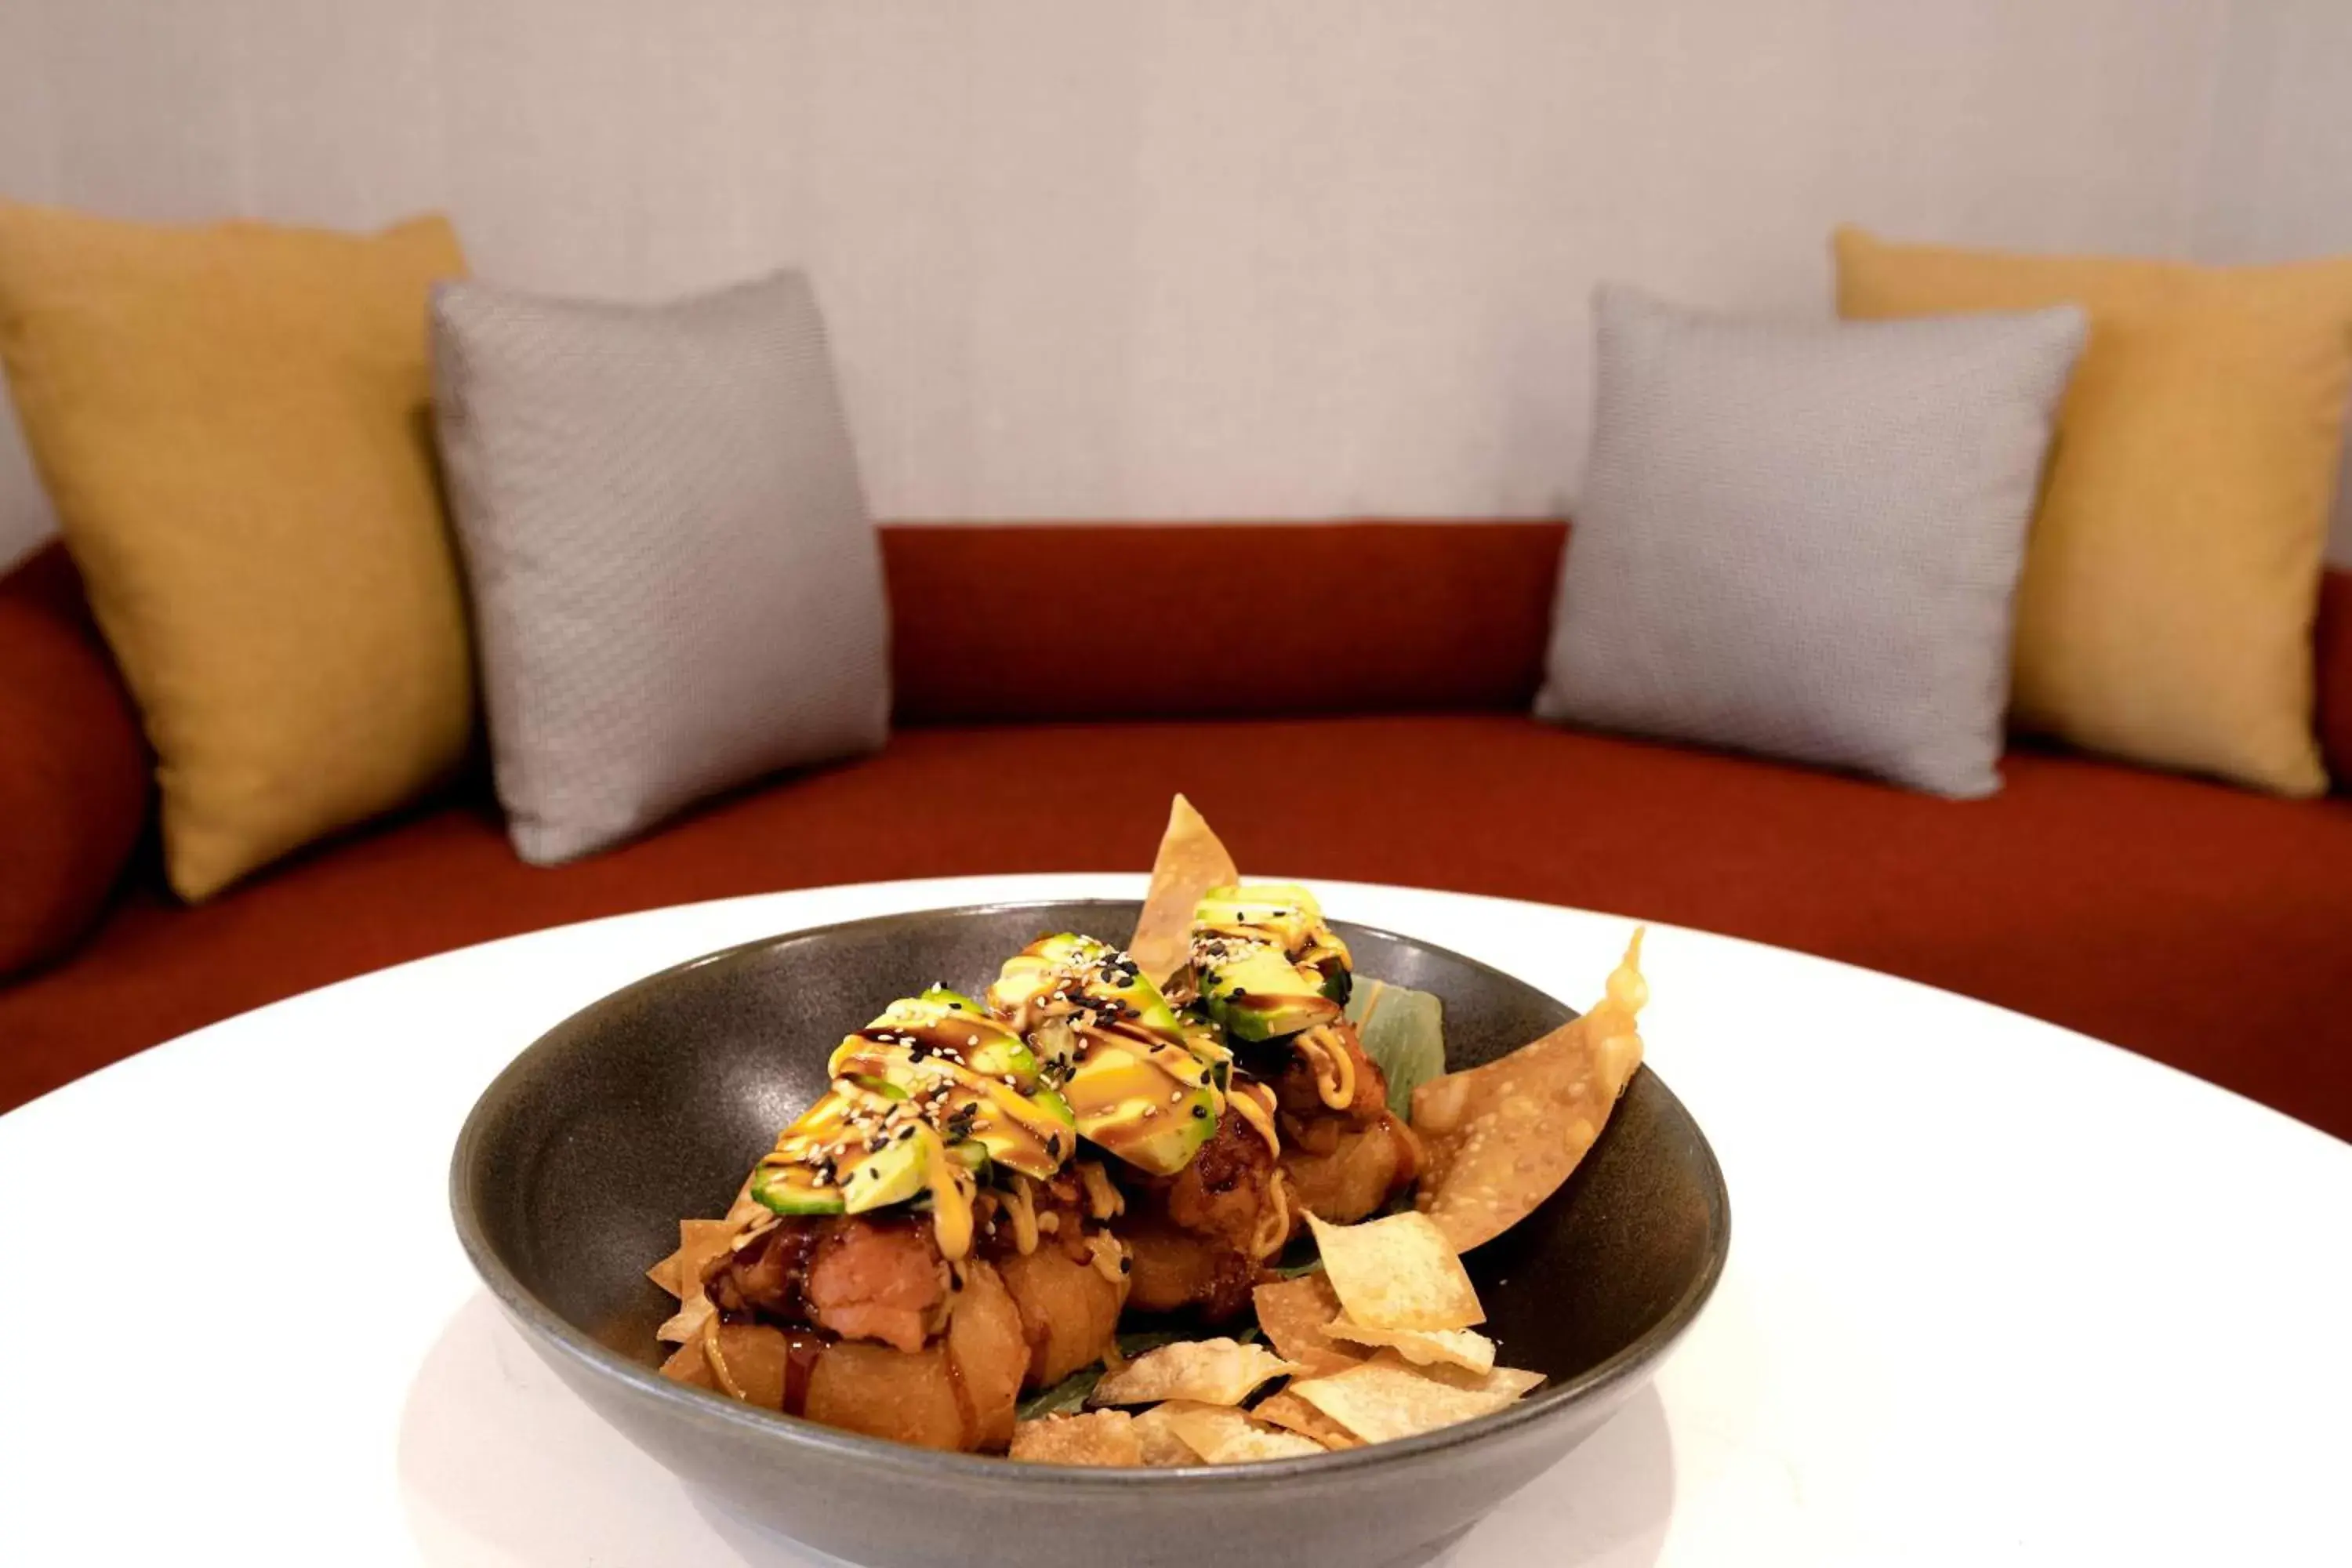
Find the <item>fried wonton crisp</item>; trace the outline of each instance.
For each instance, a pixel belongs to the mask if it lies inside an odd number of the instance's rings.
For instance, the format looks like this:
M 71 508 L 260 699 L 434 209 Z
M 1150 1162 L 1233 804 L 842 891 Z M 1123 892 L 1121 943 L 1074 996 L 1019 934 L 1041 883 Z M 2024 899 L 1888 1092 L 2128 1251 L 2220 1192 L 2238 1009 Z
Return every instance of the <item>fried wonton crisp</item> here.
M 702 1274 L 708 1265 L 728 1248 L 737 1227 L 728 1220 L 689 1219 L 680 1221 L 680 1245 L 677 1250 L 648 1271 L 654 1281 L 680 1297 L 680 1310 L 661 1326 L 656 1336 L 665 1342 L 681 1343 L 698 1334 L 713 1310 L 703 1291 Z
M 1010 1450 L 1011 1458 L 1033 1462 L 1108 1467 L 1138 1467 L 1145 1463 L 1143 1443 L 1133 1417 L 1122 1411 L 1107 1410 L 1083 1415 L 1059 1415 L 1015 1423 Z
M 1498 1365 L 1483 1373 L 1444 1365 L 1432 1365 L 1417 1368 L 1423 1375 L 1468 1392 L 1489 1394 L 1502 1394 L 1516 1399 L 1541 1385 L 1547 1379 L 1544 1373 Z
M 1393 1350 L 1405 1360 L 1419 1366 L 1447 1365 L 1483 1374 L 1495 1369 L 1497 1350 L 1494 1342 L 1473 1330 L 1427 1331 L 1372 1329 L 1342 1320 L 1329 1323 L 1323 1331 L 1332 1339 Z
M 1486 1320 L 1474 1287 L 1456 1253 L 1435 1224 L 1421 1214 L 1408 1212 L 1352 1226 L 1337 1226 L 1308 1216 L 1325 1270 L 1348 1321 L 1373 1329 L 1438 1331 L 1469 1328 Z
M 1128 952 L 1140 971 L 1156 984 L 1165 984 L 1171 976 L 1189 965 L 1194 912 L 1201 897 L 1211 889 L 1239 882 L 1239 872 L 1227 850 L 1195 808 L 1180 793 L 1172 800 L 1169 822 L 1157 855 L 1146 900 Z
M 1287 1388 L 1259 1402 L 1249 1413 L 1254 1418 L 1310 1438 L 1328 1450 L 1337 1451 L 1362 1446 L 1361 1440 Z
M 1639 965 L 1643 931 L 1637 928 L 1620 965 L 1608 979 L 1605 997 L 1588 1013 L 1499 1060 L 1425 1082 L 1413 1095 L 1411 1122 L 1424 1152 L 1416 1203 L 1456 1251 L 1468 1251 L 1513 1226 L 1561 1185 L 1591 1147 L 1642 1059 L 1643 1045 L 1636 1023 L 1648 994 Z
M 1201 1463 L 1199 1456 L 1178 1435 L 1171 1424 L 1172 1415 L 1187 1406 L 1180 1403 L 1158 1405 L 1133 1416 L 1133 1428 L 1139 1440 L 1142 1464 L 1151 1468 L 1184 1467 Z
M 1319 1271 L 1257 1286 L 1253 1294 L 1260 1329 L 1277 1352 L 1312 1375 L 1344 1370 L 1370 1353 L 1336 1342 L 1327 1335 L 1328 1326 L 1340 1315 L 1340 1305 L 1327 1274 Z
M 1256 1343 L 1242 1344 L 1229 1338 L 1176 1342 L 1147 1352 L 1104 1376 L 1088 1397 L 1089 1405 L 1132 1405 L 1179 1399 L 1222 1406 L 1237 1405 L 1263 1384 L 1302 1369 Z
M 1515 1394 L 1468 1389 L 1429 1376 L 1386 1352 L 1341 1373 L 1295 1382 L 1288 1390 L 1365 1442 L 1379 1443 L 1408 1437 L 1501 1410 L 1514 1402 Z
M 1157 1407 L 1162 1421 L 1203 1463 L 1224 1464 L 1317 1455 L 1326 1451 L 1322 1445 L 1305 1436 L 1255 1421 L 1239 1410 L 1226 1406 L 1179 1401 Z

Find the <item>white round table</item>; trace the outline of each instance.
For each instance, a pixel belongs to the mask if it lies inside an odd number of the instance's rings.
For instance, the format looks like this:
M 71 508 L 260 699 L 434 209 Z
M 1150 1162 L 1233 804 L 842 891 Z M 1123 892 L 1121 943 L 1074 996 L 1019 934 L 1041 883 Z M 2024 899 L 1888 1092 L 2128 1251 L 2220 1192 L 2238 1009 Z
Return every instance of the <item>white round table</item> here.
M 1892 978 L 1725 938 L 1660 927 L 1647 944 L 1649 1058 L 1706 1128 L 1732 1191 L 1735 1242 L 1718 1293 L 1648 1393 L 1463 1542 L 1455 1564 L 2352 1563 L 2352 1146 L 2183 1076 L 2062 1029 Z M 811 890 L 660 910 L 509 939 L 352 980 L 198 1031 L 0 1119 L 0 1562 L 718 1565 L 796 1563 L 790 1549 L 709 1508 L 572 1399 L 501 1319 L 463 1260 L 446 1211 L 446 1169 L 456 1131 L 480 1089 L 545 1026 L 624 982 L 697 953 L 769 933 L 881 912 L 996 899 L 1140 895 L 1139 876 L 963 879 Z M 1330 913 L 1437 940 L 1588 1005 L 1624 942 L 1622 918 L 1436 892 L 1318 882 Z

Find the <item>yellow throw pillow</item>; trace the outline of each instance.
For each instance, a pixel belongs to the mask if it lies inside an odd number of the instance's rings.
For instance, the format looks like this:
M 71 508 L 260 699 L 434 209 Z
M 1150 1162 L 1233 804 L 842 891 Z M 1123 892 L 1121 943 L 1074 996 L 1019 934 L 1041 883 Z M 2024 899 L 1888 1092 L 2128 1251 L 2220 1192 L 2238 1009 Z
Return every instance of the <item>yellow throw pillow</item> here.
M 2091 333 L 2063 407 L 2018 594 L 2011 719 L 2021 727 L 2135 762 L 2220 776 L 2291 796 L 2316 795 L 2327 787 L 2314 734 L 2313 623 L 2352 368 L 2352 258 L 2255 268 L 2208 268 L 2158 261 L 2031 257 L 1888 244 L 1847 227 L 1835 235 L 1841 313 L 1864 319 L 2080 303 L 2090 313 Z
M 182 896 L 199 900 L 305 843 L 406 802 L 447 777 L 466 755 L 473 723 L 470 655 L 457 569 L 436 490 L 430 432 L 426 323 L 429 284 L 465 270 L 456 237 L 444 218 L 424 217 L 369 237 L 234 223 L 207 227 L 160 227 L 0 203 L 0 352 L 30 450 L 157 755 L 166 869 Z

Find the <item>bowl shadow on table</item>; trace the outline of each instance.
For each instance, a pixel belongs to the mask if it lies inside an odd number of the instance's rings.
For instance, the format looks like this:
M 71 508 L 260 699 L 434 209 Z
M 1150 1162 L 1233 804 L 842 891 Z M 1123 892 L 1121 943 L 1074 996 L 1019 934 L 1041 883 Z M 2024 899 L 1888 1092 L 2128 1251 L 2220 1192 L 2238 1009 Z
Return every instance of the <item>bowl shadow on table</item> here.
M 423 1562 L 571 1565 L 590 1560 L 621 1568 L 665 1568 L 682 1561 L 751 1568 L 795 1568 L 828 1563 L 684 1485 L 573 1396 L 509 1324 L 487 1293 L 477 1291 L 445 1326 L 411 1384 L 398 1436 L 397 1465 L 404 1506 Z M 1647 1385 L 1565 1459 L 1473 1528 L 1435 1561 L 1460 1565 L 1507 1561 L 1632 1568 L 1656 1562 L 1675 1498 L 1672 1437 L 1656 1390 Z

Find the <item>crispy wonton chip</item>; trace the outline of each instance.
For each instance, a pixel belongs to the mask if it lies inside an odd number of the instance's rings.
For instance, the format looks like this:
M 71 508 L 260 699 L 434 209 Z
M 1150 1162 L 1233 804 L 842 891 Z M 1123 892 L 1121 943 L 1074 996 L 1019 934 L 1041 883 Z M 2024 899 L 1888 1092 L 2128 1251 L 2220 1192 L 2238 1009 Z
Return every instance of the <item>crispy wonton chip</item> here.
M 1544 1373 L 1515 1368 L 1497 1366 L 1483 1373 L 1444 1365 L 1431 1365 L 1415 1369 L 1423 1375 L 1469 1392 L 1494 1394 L 1506 1394 L 1515 1399 L 1541 1385 L 1547 1379 Z
M 1090 1405 L 1146 1404 L 1171 1400 L 1193 1401 L 1212 1405 L 1236 1406 L 1259 1386 L 1276 1377 L 1293 1373 L 1302 1369 L 1256 1343 L 1242 1344 L 1227 1337 L 1203 1341 L 1176 1342 L 1152 1349 L 1104 1375 L 1087 1399 Z
M 1497 1348 L 1492 1340 L 1472 1330 L 1435 1331 L 1389 1330 L 1362 1327 L 1342 1319 L 1328 1324 L 1323 1332 L 1333 1339 L 1394 1350 L 1408 1362 L 1419 1366 L 1446 1365 L 1482 1374 L 1494 1370 Z
M 1144 1462 L 1142 1440 L 1132 1416 L 1122 1411 L 1105 1410 L 1084 1415 L 1059 1415 L 1015 1423 L 1010 1450 L 1011 1458 L 1033 1462 L 1110 1467 L 1141 1466 Z
M 1225 847 L 1186 798 L 1179 793 L 1172 801 L 1169 822 L 1157 855 L 1147 898 L 1128 951 L 1143 974 L 1160 985 L 1190 963 L 1192 931 L 1195 909 L 1202 896 L 1212 888 L 1239 882 L 1239 873 Z
M 1636 928 L 1623 960 L 1608 980 L 1605 996 L 1590 1012 L 1496 1062 L 1434 1079 L 1414 1091 L 1411 1121 L 1424 1152 L 1416 1207 L 1433 1220 L 1456 1251 L 1468 1251 L 1510 1228 L 1560 1186 L 1588 1152 L 1643 1058 L 1637 1018 L 1648 994 L 1639 966 L 1643 931 Z
M 1331 1340 L 1325 1328 L 1340 1315 L 1340 1305 L 1326 1273 L 1319 1271 L 1255 1287 L 1253 1300 L 1262 1331 L 1278 1353 L 1311 1375 L 1343 1371 L 1369 1354 Z
M 1343 1373 L 1294 1383 L 1289 1390 L 1367 1443 L 1390 1442 L 1465 1421 L 1504 1408 L 1514 1402 L 1514 1394 L 1468 1390 L 1432 1377 L 1386 1352 Z
M 1324 1268 L 1349 1321 L 1373 1329 L 1444 1330 L 1469 1328 L 1486 1320 L 1473 1284 L 1445 1237 L 1427 1216 L 1409 1212 L 1351 1226 L 1336 1226 L 1308 1215 Z
M 1177 1401 L 1158 1407 L 1166 1425 L 1203 1463 L 1223 1464 L 1316 1455 L 1327 1451 L 1310 1437 L 1256 1422 L 1244 1413 L 1229 1406 Z
M 657 1330 L 657 1337 L 664 1342 L 683 1343 L 698 1333 L 713 1310 L 703 1292 L 702 1273 L 709 1262 L 729 1247 L 737 1227 L 728 1220 L 689 1219 L 679 1222 L 680 1244 L 677 1251 L 654 1267 L 656 1270 L 665 1270 L 682 1287 L 680 1310 Z
M 1201 1463 L 1198 1456 L 1178 1435 L 1171 1423 L 1171 1414 L 1185 1407 L 1181 1403 L 1158 1405 L 1133 1416 L 1133 1428 L 1139 1441 L 1143 1465 L 1152 1468 L 1183 1467 Z
M 1249 1413 L 1254 1418 L 1309 1437 L 1328 1450 L 1336 1451 L 1363 1446 L 1360 1440 L 1310 1404 L 1286 1389 L 1258 1403 Z

